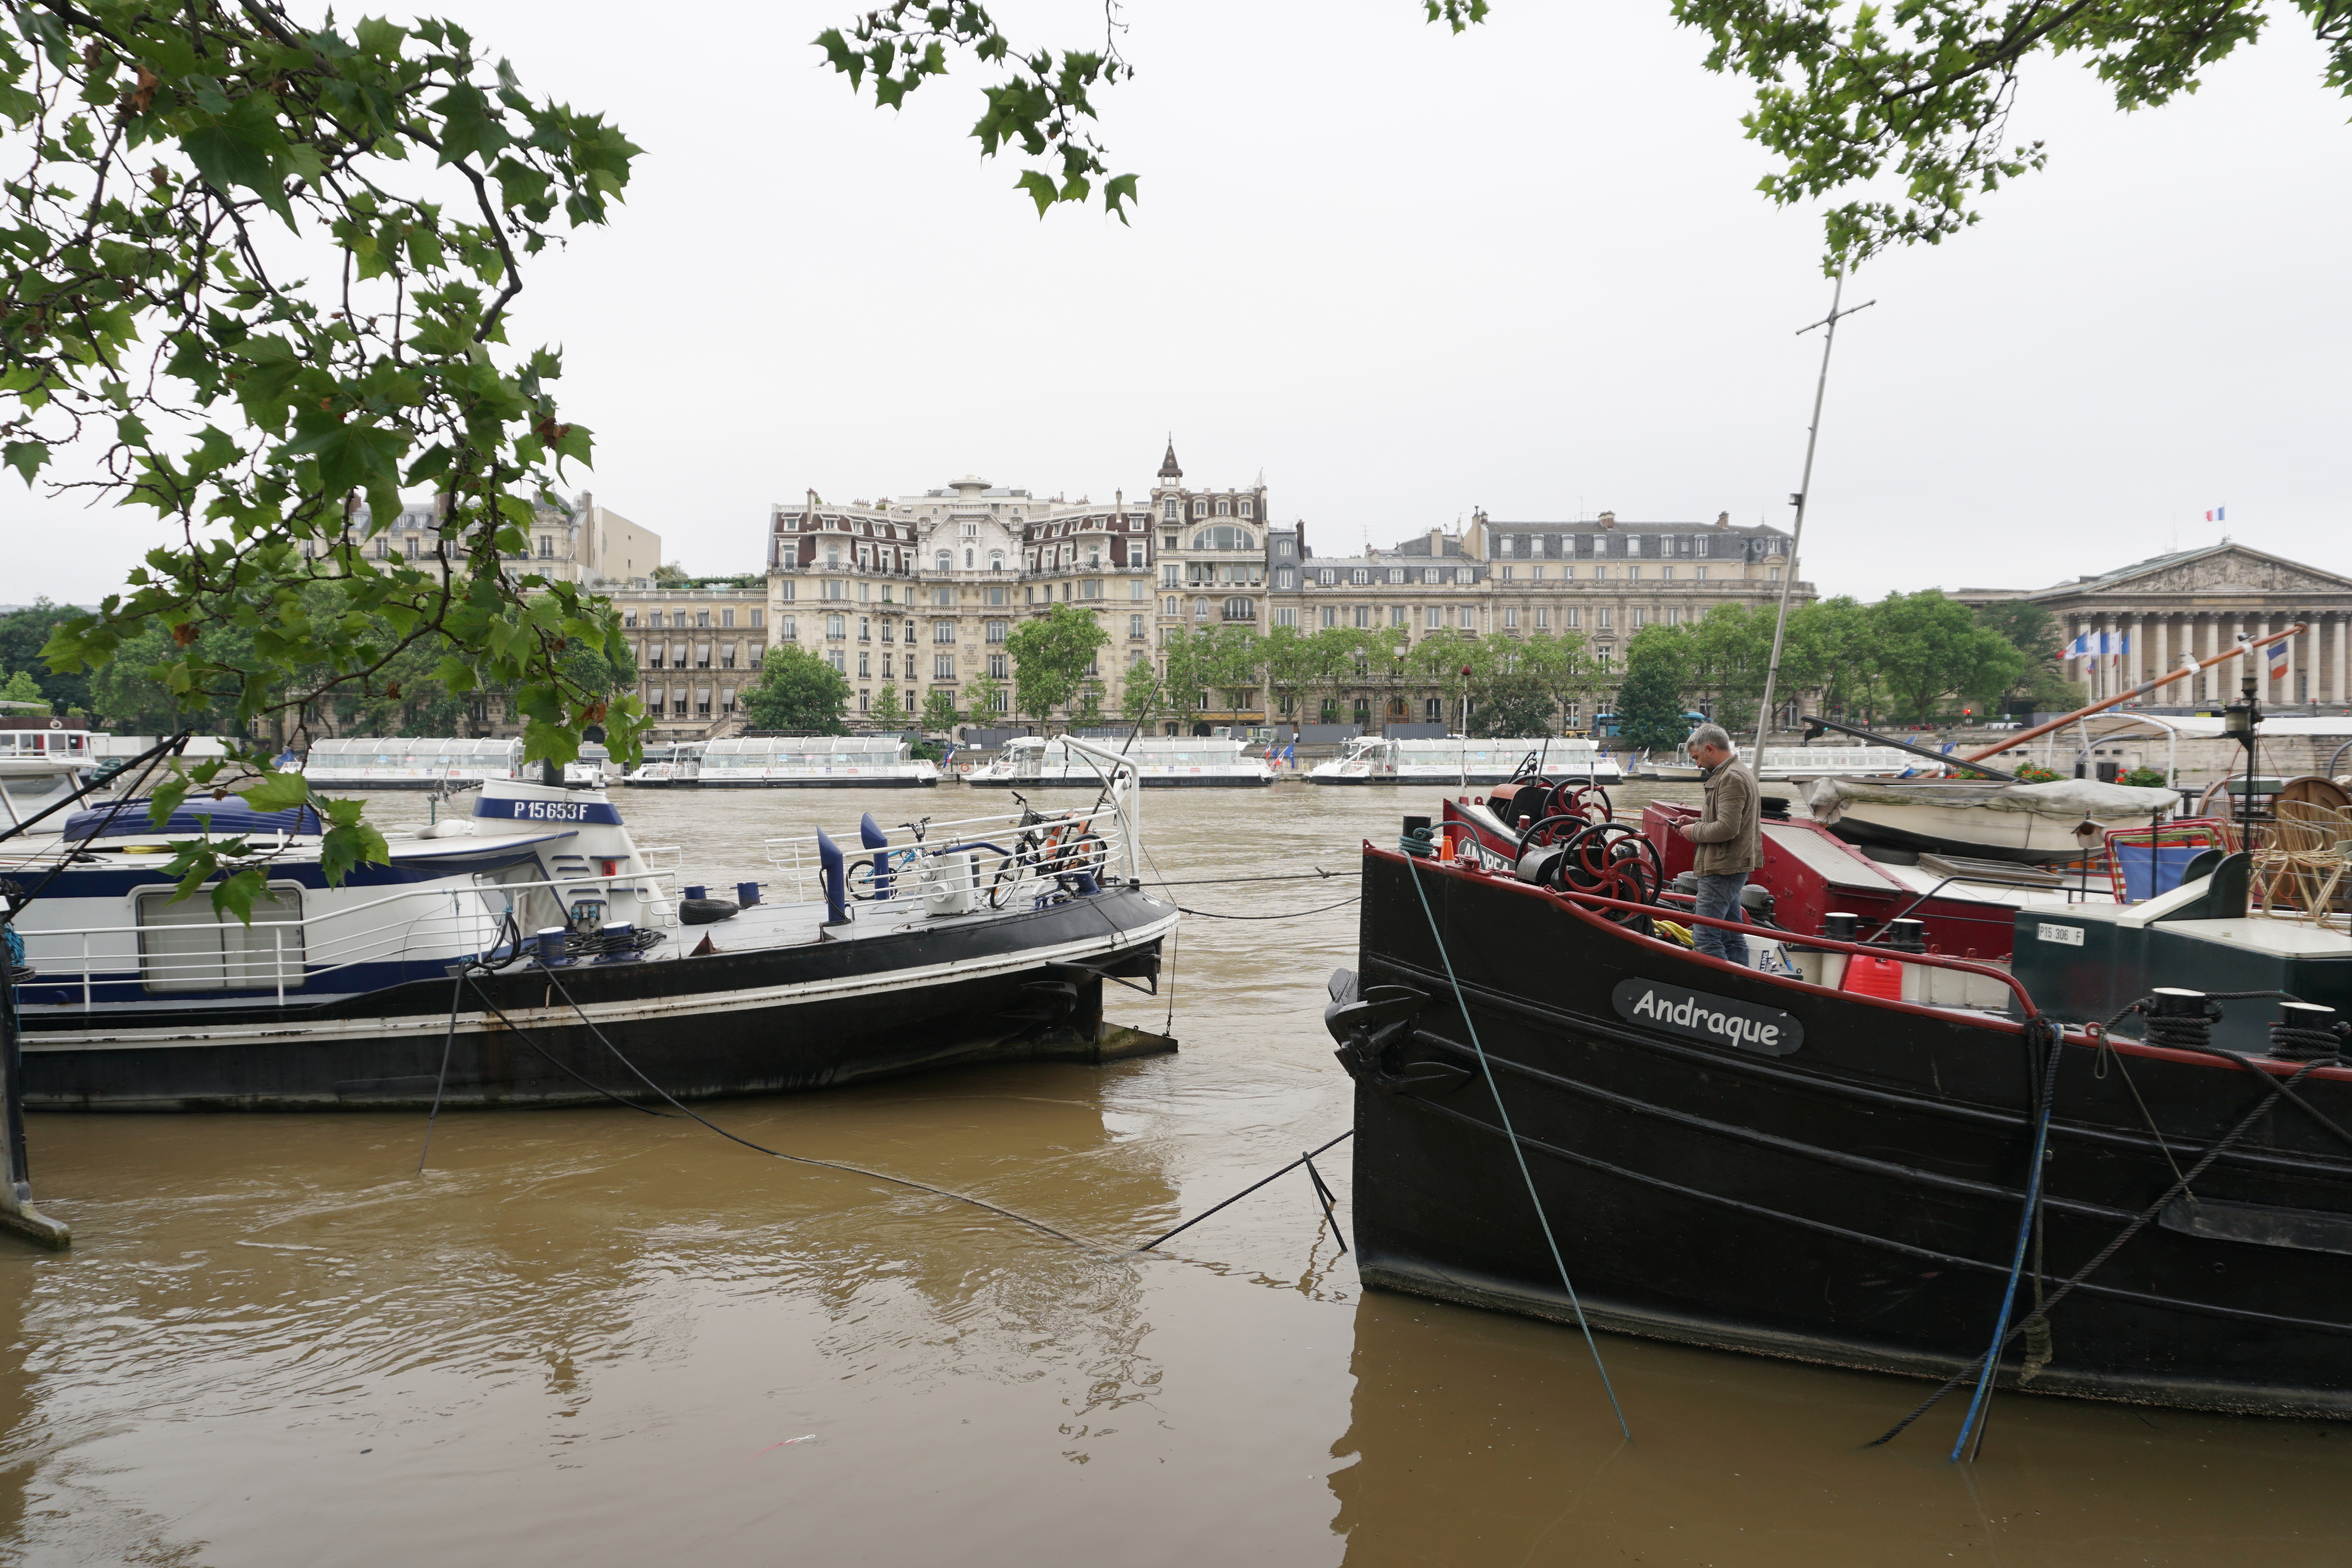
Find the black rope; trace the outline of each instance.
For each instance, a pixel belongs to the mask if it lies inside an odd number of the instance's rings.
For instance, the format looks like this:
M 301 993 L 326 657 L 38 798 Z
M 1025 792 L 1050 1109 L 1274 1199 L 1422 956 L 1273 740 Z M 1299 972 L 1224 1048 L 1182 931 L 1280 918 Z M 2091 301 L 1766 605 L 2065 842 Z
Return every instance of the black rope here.
M 1138 1254 L 1151 1250 L 1166 1240 L 1246 1197 L 1303 1165 L 1310 1165 L 1314 1155 L 1321 1154 L 1354 1134 L 1352 1128 L 1329 1141 L 1200 1214 L 1133 1249 Z M 1318 1176 L 1316 1179 L 1319 1188 L 1321 1180 Z
M 2280 1021 L 2273 1023 L 2270 1030 L 2271 1055 L 2284 1060 L 2308 1061 L 2334 1059 L 2342 1055 L 2348 1041 L 2352 1041 L 2352 1026 L 2341 1021 L 2326 1028 L 2302 1028 Z
M 1310 909 L 1266 915 L 1236 915 L 1196 910 L 1181 905 L 1175 906 L 1183 914 L 1208 918 L 1256 921 L 1295 918 L 1330 911 L 1360 902 L 1361 895 L 1356 894 L 1333 904 Z
M 421 1176 L 425 1168 L 446 1084 L 465 979 L 465 967 L 460 964 L 453 979 L 452 1000 L 447 1026 L 445 1035 L 445 1044 L 433 1102 L 416 1169 L 416 1175 Z
M 1330 872 L 1318 867 L 1310 873 L 1260 876 L 1177 881 L 1160 881 L 1144 885 L 1162 887 L 1235 884 L 1254 883 L 1331 880 L 1361 876 L 1360 871 L 1344 872 Z
M 2048 1297 L 2046 1301 L 2004 1334 L 2002 1344 L 2025 1333 L 2033 1325 L 2043 1322 L 2071 1292 L 2133 1239 L 2226 1151 L 2239 1142 L 2270 1106 L 2267 1099 L 2252 1109 L 2184 1175 L 2127 1224 L 2108 1244 Z M 1893 1440 L 1961 1383 L 1975 1375 L 1988 1356 L 1979 1356 L 1966 1365 L 1868 1447 L 1882 1446 Z M 2290 1088 L 2320 1064 L 2312 1061 L 2299 1068 L 2284 1086 Z M 2137 1002 L 2110 1019 L 2109 1028 L 2143 1004 Z M 2261 1071 L 2243 1058 L 2231 1058 L 2252 1071 Z M 1997 1345 L 1987 1355 L 1997 1354 L 2002 1345 Z
M 469 967 L 463 977 L 473 988 L 485 1008 L 528 1046 L 572 1079 L 601 1095 L 641 1113 L 673 1120 L 669 1113 L 641 1104 L 586 1078 L 542 1047 L 526 1031 L 509 1019 L 489 998 Z
M 138 788 L 143 785 L 165 755 L 177 750 L 190 739 L 193 732 L 184 731 L 150 749 L 145 768 L 139 779 L 114 801 L 98 823 L 69 850 L 61 841 L 59 861 L 30 893 L 15 897 L 5 914 L 9 920 L 43 894 L 82 850 L 109 829 L 125 806 L 131 804 Z
M 986 1210 L 1081 1248 L 1117 1256 L 1117 1249 L 966 1193 L 844 1162 L 824 1160 L 777 1151 L 731 1132 L 695 1112 L 653 1081 L 604 1036 L 551 971 L 547 979 L 592 1034 L 630 1073 L 678 1113 L 721 1136 L 748 1149 L 777 1159 L 849 1173 L 938 1196 Z

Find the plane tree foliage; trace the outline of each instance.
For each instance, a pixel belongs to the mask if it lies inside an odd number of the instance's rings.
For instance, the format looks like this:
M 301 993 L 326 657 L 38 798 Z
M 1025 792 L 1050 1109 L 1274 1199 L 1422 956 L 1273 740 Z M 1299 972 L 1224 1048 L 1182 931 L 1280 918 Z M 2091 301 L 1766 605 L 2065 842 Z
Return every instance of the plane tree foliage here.
M 1014 710 L 1044 722 L 1056 708 L 1076 713 L 1097 658 L 1111 639 L 1096 614 L 1071 605 L 1056 603 L 1044 615 L 1024 621 L 1011 631 L 1005 646 L 1012 664 Z
M 603 119 L 528 93 L 513 69 L 452 22 L 299 17 L 275 0 L 0 0 L 0 152 L 10 172 L 0 213 L 0 461 L 51 494 L 147 512 L 157 540 L 120 593 L 53 626 L 41 655 L 55 674 L 88 674 L 129 657 L 184 711 L 209 710 L 249 747 L 239 758 L 171 768 L 152 780 L 158 821 L 190 789 L 238 789 L 257 808 L 313 800 L 329 823 L 322 857 L 331 879 L 384 851 L 356 801 L 315 800 L 299 776 L 268 774 L 264 760 L 289 712 L 344 694 L 387 695 L 395 663 L 429 653 L 427 680 L 456 698 L 489 685 L 513 693 L 530 758 L 566 761 L 594 723 L 629 757 L 644 721 L 635 703 L 582 685 L 565 657 L 585 645 L 618 661 L 626 647 L 609 605 L 523 564 L 535 506 L 591 448 L 589 431 L 557 405 L 558 355 L 510 348 L 506 325 L 530 261 L 571 233 L 605 223 L 639 151 Z M 262 883 L 241 841 L 184 843 L 172 863 L 185 894 L 216 877 L 215 906 L 244 915 Z M 364 546 L 398 516 L 404 487 L 445 497 L 432 551 L 417 560 L 379 559 Z
M 852 695 L 849 681 L 826 660 L 796 645 L 785 644 L 768 652 L 757 679 L 739 692 L 739 702 L 751 727 L 764 730 L 799 731 L 821 735 L 847 734 L 846 711 Z
M 1811 204 L 1826 199 L 1824 270 L 1848 269 L 1892 246 L 1939 243 L 1977 222 L 1982 198 L 2048 161 L 2042 142 L 2013 141 L 2007 126 L 2029 66 L 2065 62 L 2089 70 L 2122 111 L 2153 108 L 2198 90 L 2211 67 L 2260 37 L 2277 13 L 2298 12 L 2326 50 L 2325 88 L 2352 93 L 2352 6 L 2339 0 L 1916 0 L 1890 6 L 1822 0 L 1668 0 L 1671 17 L 1706 40 L 1706 69 L 1746 80 L 1754 94 L 1742 128 L 1773 160 L 1759 188 L 1775 204 Z M 1015 182 L 1044 214 L 1056 204 L 1099 200 L 1123 220 L 1139 190 L 1136 173 L 1111 174 L 1097 127 L 1097 95 L 1135 74 L 1118 48 L 1118 8 L 1108 6 L 1101 46 L 1065 49 L 1013 41 L 978 0 L 896 0 L 814 40 L 832 67 L 882 106 L 898 108 L 913 89 L 960 68 L 993 72 L 971 132 L 985 157 L 1009 153 L 1029 163 Z M 1420 0 L 1426 19 L 1458 34 L 1491 16 L 1490 0 Z

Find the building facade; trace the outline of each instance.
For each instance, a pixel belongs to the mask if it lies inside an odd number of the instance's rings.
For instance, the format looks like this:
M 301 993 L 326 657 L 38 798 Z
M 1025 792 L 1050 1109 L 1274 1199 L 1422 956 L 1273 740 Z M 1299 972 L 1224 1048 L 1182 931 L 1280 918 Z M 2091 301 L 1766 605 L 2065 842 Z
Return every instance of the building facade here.
M 1609 511 L 1591 521 L 1495 522 L 1479 511 L 1459 532 L 1441 529 L 1359 556 L 1318 559 L 1307 545 L 1304 525 L 1275 530 L 1268 551 L 1271 624 L 1312 632 L 1338 627 L 1404 632 L 1412 643 L 1442 632 L 1514 638 L 1545 633 L 1581 635 L 1600 671 L 1591 714 L 1610 711 L 1625 642 L 1646 625 L 1693 623 L 1720 604 L 1777 607 L 1786 576 L 1793 572 L 1787 533 L 1767 526 L 1734 527 L 1725 514 L 1713 523 L 1620 521 Z M 1360 723 L 1447 721 L 1436 698 L 1409 691 L 1403 676 L 1374 674 L 1339 696 L 1340 717 Z M 1788 586 L 1792 609 L 1815 598 L 1813 585 L 1801 580 Z
M 660 562 L 660 537 L 596 502 L 592 492 L 583 491 L 569 501 L 557 497 L 539 504 L 526 550 L 514 557 L 509 570 L 598 589 L 646 588 Z M 446 501 L 439 497 L 405 504 L 392 527 L 354 545 L 363 556 L 377 559 L 431 559 L 441 546 L 437 531 Z
M 967 714 L 1009 713 L 1013 675 L 1007 643 L 1015 622 L 1063 602 L 1095 615 L 1110 639 L 1094 666 L 1098 706 L 1115 713 L 1123 696 L 1123 673 L 1150 653 L 1153 600 L 1151 514 L 1118 496 L 1108 505 L 1045 497 L 969 476 L 940 489 L 878 501 L 828 506 L 811 491 L 801 507 L 774 506 L 769 517 L 767 618 L 772 645 L 794 644 L 828 661 L 852 684 L 854 714 L 876 723 L 904 723 L 921 711 L 931 691 L 943 691 Z M 884 697 L 894 699 L 899 712 L 884 712 Z
M 2288 640 L 2285 672 L 2273 679 L 2266 658 L 2234 657 L 2147 696 L 2145 706 L 2186 707 L 2229 702 L 2240 693 L 2243 677 L 2253 675 L 2265 706 L 2340 708 L 2352 702 L 2347 640 L 2352 633 L 2352 579 L 2226 540 L 2217 545 L 2166 555 L 2038 591 L 1963 588 L 1949 596 L 1971 606 L 2021 600 L 2040 605 L 2057 619 L 2065 643 L 2086 650 L 2062 661 L 2068 678 L 2089 683 L 2094 702 L 2122 694 L 2163 672 L 2231 650 L 2240 638 L 2255 639 L 2304 621 L 2308 629 Z
M 756 679 L 769 646 L 769 586 L 763 578 L 749 577 L 662 589 L 616 589 L 608 591 L 637 662 L 639 695 L 653 724 L 646 738 L 664 742 L 713 738 L 734 732 L 740 691 Z

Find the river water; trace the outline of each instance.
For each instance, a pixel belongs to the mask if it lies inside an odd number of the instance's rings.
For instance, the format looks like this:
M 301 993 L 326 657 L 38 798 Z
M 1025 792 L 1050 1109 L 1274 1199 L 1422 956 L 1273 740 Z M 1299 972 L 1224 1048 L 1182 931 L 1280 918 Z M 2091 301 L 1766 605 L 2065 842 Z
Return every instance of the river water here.
M 1363 1290 L 1298 1171 L 1138 1260 L 1109 1260 L 947 1200 L 755 1155 L 693 1124 L 615 1108 L 445 1115 L 418 1179 L 419 1115 L 36 1116 L 28 1132 L 38 1197 L 77 1237 L 58 1257 L 0 1240 L 0 1562 L 45 1564 L 1031 1563 L 1664 1564 L 2340 1564 L 2352 1555 L 2352 1429 L 2001 1396 L 1980 1463 L 1946 1463 L 1956 1407 L 1884 1450 L 1861 1446 L 1921 1397 L 1925 1385 L 1601 1336 L 1636 1442 L 1622 1443 L 1580 1337 L 1556 1326 Z M 703 1109 L 755 1142 L 966 1189 L 1087 1236 L 1135 1242 L 1196 1213 L 1347 1127 L 1350 1092 L 1318 1022 L 1328 970 L 1353 962 L 1355 909 L 1271 919 L 1187 918 L 1172 957 L 1172 1003 L 1112 990 L 1113 1019 L 1173 1030 L 1181 1053 L 1108 1067 L 1026 1063 Z M 1362 839 L 1391 840 L 1418 793 L 1286 785 L 1262 792 L 1150 792 L 1145 839 L 1168 880 L 1352 871 Z M 642 841 L 680 844 L 687 880 L 723 885 L 757 872 L 764 835 L 1001 809 L 1003 796 L 950 788 L 929 793 L 615 792 Z M 1182 887 L 1183 904 L 1219 915 L 1288 915 L 1350 896 L 1342 880 Z M 1323 1159 L 1347 1219 L 1348 1145 Z M 380 821 L 421 821 L 424 801 L 383 796 Z

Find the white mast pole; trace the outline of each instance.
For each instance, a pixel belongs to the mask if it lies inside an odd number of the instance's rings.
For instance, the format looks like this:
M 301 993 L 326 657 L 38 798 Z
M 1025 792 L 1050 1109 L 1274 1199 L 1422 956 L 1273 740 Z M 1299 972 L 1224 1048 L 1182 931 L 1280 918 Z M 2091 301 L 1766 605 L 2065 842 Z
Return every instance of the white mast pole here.
M 1811 480 L 1818 438 L 1828 371 L 1837 324 L 1842 315 L 1854 314 L 1876 303 L 1874 299 L 1856 307 L 1853 312 L 1842 312 L 1843 268 L 1836 274 L 1832 310 L 1825 319 L 1800 330 L 1799 335 L 1826 327 L 1823 354 L 1820 369 L 1800 489 L 1791 498 L 1796 510 L 1787 567 L 1779 598 L 1775 630 L 1758 720 L 1753 765 L 1760 767 L 1764 744 L 1771 720 L 1778 674 L 1783 651 L 1790 593 L 1797 576 L 1803 526 L 1810 498 Z

